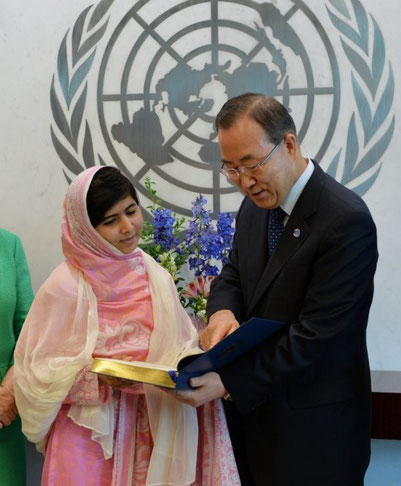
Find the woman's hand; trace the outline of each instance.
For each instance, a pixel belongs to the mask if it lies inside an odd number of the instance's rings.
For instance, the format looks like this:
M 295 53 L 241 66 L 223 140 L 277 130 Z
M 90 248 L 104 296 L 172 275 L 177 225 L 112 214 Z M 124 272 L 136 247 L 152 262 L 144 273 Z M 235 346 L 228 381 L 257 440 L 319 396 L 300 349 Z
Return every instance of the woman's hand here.
M 16 416 L 18 412 L 17 411 L 14 394 L 13 379 L 13 366 L 9 368 L 3 379 L 0 386 L 0 428 L 10 425 Z
M 10 425 L 12 421 L 13 421 L 17 414 L 17 410 L 15 402 L 14 394 L 10 390 L 4 386 L 0 386 L 0 428 Z
M 108 385 L 114 388 L 121 389 L 123 389 L 135 385 L 137 382 L 120 378 L 103 375 L 99 375 L 99 381 L 101 384 Z
M 101 384 L 108 385 L 114 388 L 121 389 L 121 390 L 130 387 L 137 385 L 139 382 L 134 381 L 120 378 L 103 375 L 99 375 L 99 381 Z M 132 356 L 127 355 L 112 356 L 112 359 L 117 359 L 125 361 L 131 361 L 133 360 Z

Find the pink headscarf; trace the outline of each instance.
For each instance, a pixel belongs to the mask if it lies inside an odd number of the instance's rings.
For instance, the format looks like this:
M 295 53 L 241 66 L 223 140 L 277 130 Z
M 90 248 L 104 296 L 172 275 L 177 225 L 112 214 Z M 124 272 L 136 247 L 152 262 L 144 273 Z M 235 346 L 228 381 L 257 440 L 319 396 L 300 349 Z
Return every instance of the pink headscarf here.
M 104 239 L 95 229 L 90 222 L 87 209 L 86 197 L 94 175 L 103 167 L 97 166 L 81 172 L 72 182 L 66 194 L 64 202 L 64 214 L 62 226 L 62 244 L 63 252 L 68 262 L 84 273 L 86 279 L 92 286 L 98 301 L 125 301 L 130 298 L 132 291 L 131 279 L 136 277 L 132 271 L 135 266 L 138 273 L 141 269 L 142 264 L 143 274 L 145 271 L 140 254 L 136 248 L 131 254 L 124 254 Z

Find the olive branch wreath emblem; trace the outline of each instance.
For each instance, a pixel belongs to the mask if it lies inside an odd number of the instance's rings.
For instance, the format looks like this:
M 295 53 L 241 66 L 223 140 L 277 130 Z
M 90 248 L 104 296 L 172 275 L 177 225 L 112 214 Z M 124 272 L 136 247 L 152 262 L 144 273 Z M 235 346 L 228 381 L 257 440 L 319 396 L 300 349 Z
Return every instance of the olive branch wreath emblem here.
M 87 96 L 87 77 L 94 60 L 97 45 L 106 30 L 108 21 L 105 17 L 114 0 L 103 0 L 93 9 L 91 5 L 81 13 L 74 25 L 68 46 L 67 43 L 69 30 L 65 35 L 58 51 L 57 66 L 57 80 L 62 96 L 62 101 L 57 95 L 54 75 L 51 84 L 50 99 L 53 118 L 56 125 L 64 138 L 64 143 L 68 143 L 69 149 L 63 144 L 51 125 L 51 136 L 55 150 L 67 169 L 76 176 L 86 168 L 96 165 L 92 137 L 89 124 L 86 119 L 83 137 L 81 133 Z M 106 165 L 101 157 L 97 153 L 99 165 Z M 68 182 L 72 182 L 64 169 L 64 174 Z M 68 61 L 70 52 L 71 66 Z M 88 20 L 88 13 L 93 10 Z M 81 137 L 83 141 L 79 144 Z
M 352 18 L 346 0 L 328 0 L 326 7 L 331 22 L 340 34 L 341 42 L 344 52 L 354 71 L 351 75 L 353 92 L 357 110 L 352 113 L 348 126 L 346 146 L 342 165 L 340 162 L 344 148 L 340 148 L 328 167 L 327 172 L 345 185 L 354 185 L 353 190 L 361 195 L 365 194 L 374 183 L 380 171 L 382 164 L 380 160 L 391 140 L 394 131 L 395 119 L 393 114 L 390 124 L 388 121 L 393 101 L 394 91 L 394 78 L 391 64 L 388 60 L 387 80 L 384 75 L 386 63 L 385 46 L 382 33 L 374 18 L 370 16 L 373 29 L 373 41 L 370 49 L 369 26 L 369 16 L 359 0 L 348 0 L 354 14 Z M 98 43 L 104 35 L 109 20 L 106 16 L 114 0 L 101 0 L 97 6 L 89 6 L 80 15 L 74 25 L 71 35 L 67 31 L 59 48 L 57 62 L 57 76 L 52 79 L 50 97 L 53 120 L 51 127 L 51 138 L 56 151 L 64 166 L 63 172 L 68 182 L 72 181 L 65 169 L 76 175 L 86 168 L 99 164 L 106 165 L 98 152 L 96 159 L 89 122 L 84 117 L 87 96 L 87 78 L 93 63 Z M 363 129 L 363 140 L 359 143 L 357 128 L 357 116 Z M 355 186 L 355 182 L 359 177 L 367 175 L 364 181 Z M 56 134 L 55 125 L 62 137 Z
M 342 149 L 339 150 L 326 171 L 346 186 L 350 184 L 363 174 L 369 174 L 366 180 L 352 189 L 360 195 L 365 194 L 374 183 L 381 169 L 380 159 L 390 143 L 394 131 L 395 119 L 393 114 L 390 124 L 382 135 L 378 139 L 377 135 L 389 118 L 394 96 L 394 78 L 391 63 L 388 61 L 388 77 L 384 80 L 384 72 L 386 60 L 384 39 L 381 30 L 372 15 L 373 35 L 372 49 L 369 49 L 369 22 L 367 13 L 359 0 L 350 0 L 356 22 L 355 27 L 343 20 L 326 6 L 331 22 L 342 35 L 341 41 L 343 49 L 350 63 L 358 75 L 360 82 L 352 71 L 352 87 L 360 121 L 363 128 L 364 137 L 362 151 L 360 148 L 356 126 L 356 112 L 352 113 L 348 128 L 343 174 L 340 178 L 338 174 L 339 163 Z M 341 16 L 350 20 L 351 16 L 344 0 L 330 0 L 331 4 Z M 378 88 L 384 85 L 382 91 Z M 368 97 L 365 93 L 370 96 L 371 104 Z

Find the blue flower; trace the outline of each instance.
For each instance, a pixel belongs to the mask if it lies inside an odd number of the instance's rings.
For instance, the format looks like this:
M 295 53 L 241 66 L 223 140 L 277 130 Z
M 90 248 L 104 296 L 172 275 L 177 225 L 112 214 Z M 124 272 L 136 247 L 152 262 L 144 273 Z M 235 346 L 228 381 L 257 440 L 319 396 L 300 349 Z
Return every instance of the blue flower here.
M 163 251 L 169 250 L 177 246 L 179 242 L 178 238 L 173 235 L 175 221 L 172 210 L 168 209 L 159 208 L 154 212 L 152 224 L 154 228 L 154 240 L 156 244 L 160 245 Z
M 207 213 L 207 212 L 204 208 L 204 207 L 207 203 L 207 201 L 205 197 L 200 194 L 192 203 L 192 211 L 194 218 L 203 217 L 203 213 Z
M 186 245 L 189 245 L 191 241 L 195 238 L 198 233 L 199 230 L 197 221 L 195 220 L 190 220 L 188 224 L 190 224 L 189 225 L 186 231 L 186 236 L 185 241 Z
M 149 207 L 152 217 L 152 222 L 145 221 L 141 247 L 161 263 L 172 275 L 177 286 L 181 301 L 184 307 L 192 309 L 193 313 L 205 312 L 206 300 L 207 295 L 200 295 L 195 298 L 185 294 L 182 284 L 183 279 L 180 274 L 181 268 L 186 265 L 196 278 L 209 278 L 210 282 L 218 274 L 220 269 L 227 261 L 229 252 L 231 248 L 234 231 L 234 219 L 231 213 L 219 213 L 216 223 L 212 218 L 211 211 L 206 209 L 207 199 L 200 194 L 192 203 L 192 218 L 186 221 L 182 218 L 177 218 L 173 211 L 160 206 L 161 202 L 156 197 L 156 190 L 151 187 L 155 184 L 147 177 L 144 184 L 149 191 L 153 205 Z
M 222 237 L 227 244 L 231 245 L 232 241 L 232 237 L 234 233 L 234 229 L 233 225 L 234 219 L 231 213 L 219 213 L 216 226 L 217 226 L 217 230 L 218 234 Z

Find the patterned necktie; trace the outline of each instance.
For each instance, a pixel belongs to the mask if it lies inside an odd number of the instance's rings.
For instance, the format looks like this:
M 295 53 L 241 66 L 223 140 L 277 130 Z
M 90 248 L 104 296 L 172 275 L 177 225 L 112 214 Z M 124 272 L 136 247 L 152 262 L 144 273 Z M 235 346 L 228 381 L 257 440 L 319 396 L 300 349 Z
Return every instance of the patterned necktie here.
M 285 212 L 279 207 L 270 211 L 269 217 L 268 232 L 268 253 L 269 257 L 270 257 L 283 231 L 284 227 L 283 223 Z

